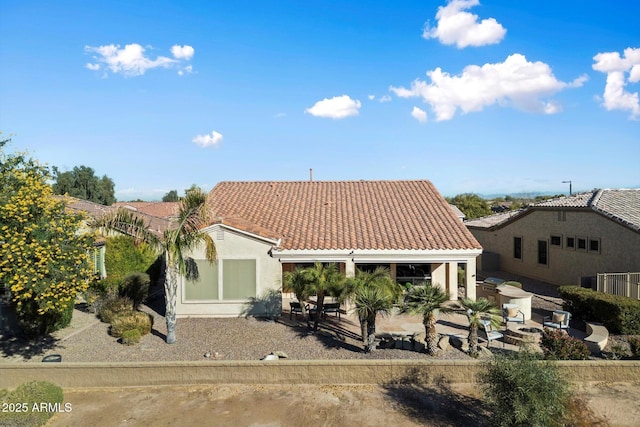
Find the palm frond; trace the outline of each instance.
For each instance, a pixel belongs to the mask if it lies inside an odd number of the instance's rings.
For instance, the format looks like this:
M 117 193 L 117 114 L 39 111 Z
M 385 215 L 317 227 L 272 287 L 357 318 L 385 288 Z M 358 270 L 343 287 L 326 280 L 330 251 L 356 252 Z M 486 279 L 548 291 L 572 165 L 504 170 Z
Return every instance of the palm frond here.
M 91 221 L 88 225 L 95 229 L 102 229 L 104 233 L 115 232 L 127 235 L 132 237 L 138 242 L 145 242 L 159 250 L 159 239 L 150 231 L 149 226 L 144 220 L 133 212 L 125 208 L 121 208 L 113 212 L 107 213 Z

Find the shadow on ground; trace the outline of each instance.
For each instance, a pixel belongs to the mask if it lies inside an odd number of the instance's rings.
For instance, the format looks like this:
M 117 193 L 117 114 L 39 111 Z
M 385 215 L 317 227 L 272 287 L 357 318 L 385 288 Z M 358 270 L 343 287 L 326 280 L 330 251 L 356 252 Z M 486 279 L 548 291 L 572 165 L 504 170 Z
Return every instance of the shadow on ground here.
M 436 379 L 432 382 L 429 381 L 429 375 L 426 370 L 414 369 L 406 375 L 383 386 L 386 392 L 386 396 L 395 403 L 397 409 L 416 421 L 432 426 L 490 426 L 490 413 L 484 409 L 486 405 L 479 399 L 459 394 L 452 390 L 450 384 L 441 379 Z
M 0 355 L 3 357 L 12 357 L 19 356 L 27 360 L 29 360 L 35 357 L 44 357 L 47 352 L 55 347 L 59 347 L 57 339 L 50 335 L 37 338 L 32 340 L 22 337 L 17 336 L 7 337 L 2 337 L 0 340 Z

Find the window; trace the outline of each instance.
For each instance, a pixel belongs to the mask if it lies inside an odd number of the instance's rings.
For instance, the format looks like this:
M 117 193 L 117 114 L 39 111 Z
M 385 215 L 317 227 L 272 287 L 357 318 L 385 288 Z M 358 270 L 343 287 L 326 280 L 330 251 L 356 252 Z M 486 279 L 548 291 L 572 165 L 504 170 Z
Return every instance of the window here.
M 558 221 L 564 222 L 565 220 L 566 222 L 566 212 L 564 211 L 558 211 Z
M 539 240 L 538 243 L 538 264 L 544 265 L 548 265 L 548 245 L 546 240 Z
M 377 268 L 381 267 L 386 269 L 390 272 L 390 264 L 356 264 L 356 266 L 359 271 L 369 273 L 373 273 Z
M 416 284 L 426 282 L 430 282 L 431 278 L 431 264 L 406 264 L 398 263 L 396 266 L 396 281 L 401 284 L 409 283 Z
M 218 268 L 216 264 L 211 264 L 205 260 L 195 260 L 198 270 L 198 274 L 199 276 L 197 280 L 185 280 L 184 285 L 184 299 L 189 301 L 218 300 Z
M 562 244 L 562 236 L 556 235 L 552 235 L 550 238 L 550 245 L 553 246 L 561 246 Z
M 600 240 L 598 239 L 589 239 L 589 252 L 592 252 L 599 253 L 600 249 L 600 244 L 599 246 Z
M 566 248 L 569 249 L 575 249 L 575 238 L 573 237 L 567 237 L 566 240 Z
M 587 247 L 587 242 L 586 238 L 577 237 L 577 250 L 579 250 L 586 251 Z
M 256 260 L 222 260 L 223 278 L 223 300 L 245 300 L 256 295 Z
M 514 237 L 514 241 L 513 256 L 516 259 L 522 260 L 522 237 Z

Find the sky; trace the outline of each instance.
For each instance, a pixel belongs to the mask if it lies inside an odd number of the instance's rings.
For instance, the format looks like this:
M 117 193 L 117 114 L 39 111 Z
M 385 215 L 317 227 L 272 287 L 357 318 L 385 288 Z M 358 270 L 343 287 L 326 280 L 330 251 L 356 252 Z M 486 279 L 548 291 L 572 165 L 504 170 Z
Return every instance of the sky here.
M 312 167 L 314 180 L 377 180 L 430 179 L 445 197 L 462 193 L 497 194 L 528 192 L 568 193 L 570 180 L 574 192 L 602 188 L 639 188 L 640 184 L 640 2 L 577 0 L 272 1 L 48 1 L 0 0 L 0 131 L 13 140 L 10 150 L 27 150 L 35 159 L 64 171 L 83 165 L 114 180 L 117 200 L 158 200 L 172 189 L 182 193 L 194 183 L 207 191 L 221 181 L 309 180 Z

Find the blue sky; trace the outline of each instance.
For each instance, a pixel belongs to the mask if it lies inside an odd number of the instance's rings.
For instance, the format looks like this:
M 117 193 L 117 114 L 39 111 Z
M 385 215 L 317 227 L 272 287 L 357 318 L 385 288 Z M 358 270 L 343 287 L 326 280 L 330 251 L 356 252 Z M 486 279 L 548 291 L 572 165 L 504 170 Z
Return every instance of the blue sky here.
M 33 156 L 64 171 L 83 164 L 115 180 L 117 200 L 159 199 L 172 188 L 181 192 L 194 183 L 206 189 L 226 180 L 308 180 L 310 167 L 316 180 L 396 179 L 429 179 L 447 197 L 460 193 L 567 192 L 570 179 L 574 190 L 640 187 L 640 24 L 640 2 L 471 0 L 437 1 L 173 1 L 0 1 L 0 126 L 3 136 L 12 135 L 14 149 L 29 150 Z

